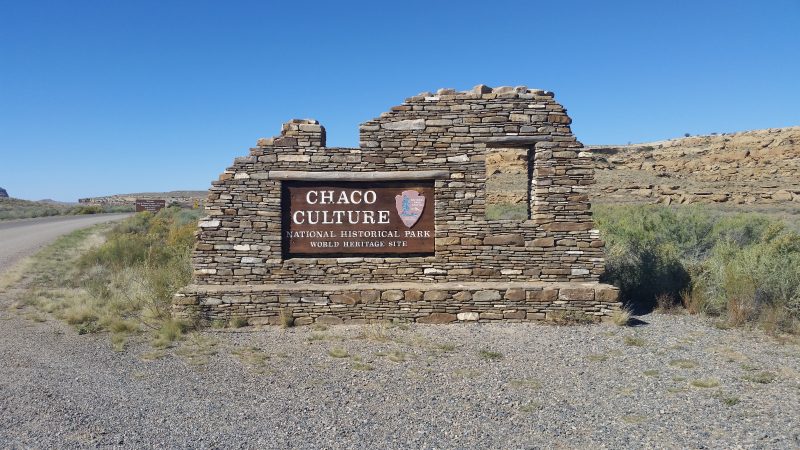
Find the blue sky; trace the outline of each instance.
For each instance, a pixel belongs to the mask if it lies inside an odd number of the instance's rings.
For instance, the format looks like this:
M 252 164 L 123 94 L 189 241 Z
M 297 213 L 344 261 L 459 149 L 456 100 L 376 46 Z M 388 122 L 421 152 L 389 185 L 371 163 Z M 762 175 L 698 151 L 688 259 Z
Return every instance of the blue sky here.
M 129 192 L 204 189 L 239 155 L 245 155 L 257 138 L 276 135 L 282 122 L 292 118 L 316 118 L 327 128 L 329 146 L 358 146 L 357 125 L 402 102 L 408 96 L 442 87 L 467 89 L 477 84 L 520 85 L 551 90 L 573 117 L 573 132 L 586 144 L 640 142 L 693 134 L 800 125 L 800 0 L 752 1 L 458 1 L 302 1 L 72 1 L 0 0 L 0 185 L 19 198 L 73 201 L 80 197 Z

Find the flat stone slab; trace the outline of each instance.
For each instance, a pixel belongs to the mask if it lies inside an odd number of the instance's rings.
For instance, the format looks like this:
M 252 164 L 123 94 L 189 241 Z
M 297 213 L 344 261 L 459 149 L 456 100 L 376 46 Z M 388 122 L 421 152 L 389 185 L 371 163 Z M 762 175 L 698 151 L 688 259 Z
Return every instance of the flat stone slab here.
M 281 180 L 336 181 L 362 181 L 411 180 L 445 179 L 449 177 L 449 170 L 404 171 L 399 171 L 385 172 L 381 171 L 361 172 L 328 171 L 322 172 L 273 170 L 268 172 L 270 179 Z
M 481 142 L 485 143 L 487 147 L 507 147 L 528 146 L 533 145 L 539 142 L 544 142 L 553 139 L 549 136 L 500 136 L 496 137 L 476 138 L 476 142 Z
M 613 290 L 618 289 L 611 285 L 599 283 L 557 282 L 431 282 L 427 283 L 417 282 L 363 283 L 338 284 L 302 283 L 279 283 L 244 285 L 188 285 L 179 292 L 186 294 L 196 293 L 200 294 L 229 293 L 253 293 L 273 291 L 322 291 L 326 292 L 345 291 L 368 290 L 388 291 L 395 290 L 403 291 L 412 290 L 426 291 L 435 290 L 450 290 L 473 291 L 517 289 L 533 290 L 548 289 L 574 289 Z

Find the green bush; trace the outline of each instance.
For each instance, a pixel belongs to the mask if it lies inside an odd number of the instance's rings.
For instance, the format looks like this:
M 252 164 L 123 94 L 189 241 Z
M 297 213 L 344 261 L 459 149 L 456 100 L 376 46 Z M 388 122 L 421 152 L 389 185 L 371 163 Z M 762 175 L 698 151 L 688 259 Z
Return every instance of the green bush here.
M 84 254 L 79 261 L 78 266 L 82 274 L 83 285 L 110 316 L 117 320 L 135 319 L 152 328 L 160 328 L 162 322 L 170 319 L 170 310 L 172 297 L 176 291 L 190 282 L 191 278 L 190 254 L 194 243 L 194 233 L 199 212 L 177 208 L 165 208 L 155 215 L 147 212 L 139 213 L 115 226 L 108 234 L 104 244 Z
M 697 207 L 632 206 L 604 206 L 595 208 L 595 218 L 606 242 L 606 273 L 603 280 L 620 287 L 623 300 L 637 312 L 646 311 L 668 299 L 675 303 L 681 302 L 692 311 L 724 317 L 731 326 L 756 321 L 771 330 L 797 332 L 800 319 L 800 234 L 787 228 L 782 221 L 758 214 L 743 214 L 727 215 Z

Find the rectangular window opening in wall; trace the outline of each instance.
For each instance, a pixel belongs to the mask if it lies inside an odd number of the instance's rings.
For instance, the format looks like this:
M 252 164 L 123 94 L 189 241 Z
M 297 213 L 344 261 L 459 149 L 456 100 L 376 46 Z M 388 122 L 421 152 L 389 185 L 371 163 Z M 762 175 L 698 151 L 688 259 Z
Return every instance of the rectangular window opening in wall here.
M 532 174 L 532 165 L 530 155 L 533 150 L 526 148 L 490 148 L 486 154 L 485 161 L 486 178 L 485 191 L 485 212 L 487 220 L 527 220 L 530 216 L 530 198 Z
M 319 180 L 315 182 L 293 181 L 284 181 L 281 188 L 282 230 L 282 253 L 284 259 L 294 258 L 376 256 L 396 257 L 433 256 L 435 241 L 434 208 L 434 180 L 394 181 L 371 181 L 344 182 Z

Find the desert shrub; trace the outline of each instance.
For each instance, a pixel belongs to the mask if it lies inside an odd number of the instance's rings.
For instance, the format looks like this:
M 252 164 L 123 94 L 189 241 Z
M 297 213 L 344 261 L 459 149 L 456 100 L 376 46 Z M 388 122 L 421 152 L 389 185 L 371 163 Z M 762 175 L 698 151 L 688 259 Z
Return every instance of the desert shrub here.
M 80 205 L 69 209 L 66 214 L 75 215 L 98 214 L 104 212 L 103 206 L 95 205 Z
M 800 234 L 784 230 L 780 223 L 774 223 L 764 229 L 758 241 L 742 246 L 730 239 L 720 241 L 709 258 L 700 267 L 693 279 L 692 294 L 699 299 L 697 308 L 704 313 L 726 317 L 729 325 L 739 325 L 749 322 L 761 322 L 773 330 L 793 331 L 800 316 Z
M 595 208 L 596 220 L 606 242 L 606 272 L 603 280 L 620 287 L 623 300 L 636 312 L 648 311 L 656 306 L 665 312 L 681 303 L 691 312 L 700 312 L 725 318 L 728 326 L 759 322 L 770 330 L 797 331 L 800 323 L 800 234 L 787 228 L 782 221 L 758 214 L 743 214 L 727 215 L 698 207 L 633 206 L 604 206 Z
M 108 234 L 104 244 L 85 253 L 78 262 L 83 285 L 93 298 L 95 306 L 109 319 L 100 322 L 105 328 L 120 321 L 133 321 L 147 328 L 159 330 L 159 340 L 163 341 L 167 337 L 181 335 L 173 332 L 177 326 L 167 324 L 171 319 L 170 311 L 172 297 L 176 291 L 191 281 L 190 253 L 193 246 L 198 212 L 176 208 L 165 208 L 157 214 L 139 213 L 115 226 Z
M 664 208 L 654 207 L 599 207 L 595 209 L 595 218 L 606 242 L 606 271 L 603 281 L 619 286 L 624 301 L 636 312 L 653 309 L 657 295 L 665 295 L 678 299 L 680 291 L 688 287 L 690 278 L 681 257 L 696 252 L 704 246 L 703 236 L 711 230 L 693 212 L 680 219 Z

